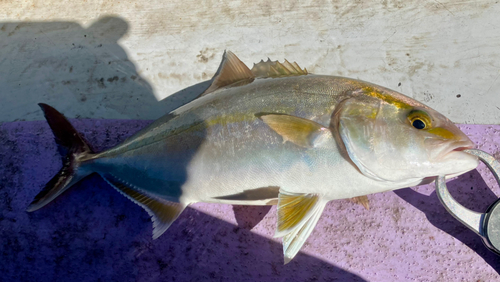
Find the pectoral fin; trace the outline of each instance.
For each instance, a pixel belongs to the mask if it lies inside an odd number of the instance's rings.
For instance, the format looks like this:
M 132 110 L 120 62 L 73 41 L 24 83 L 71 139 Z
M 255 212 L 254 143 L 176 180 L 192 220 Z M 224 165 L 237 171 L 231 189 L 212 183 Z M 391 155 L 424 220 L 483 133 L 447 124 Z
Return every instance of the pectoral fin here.
M 361 205 L 367 210 L 371 209 L 370 208 L 369 200 L 367 196 L 365 194 L 364 196 L 360 196 L 351 198 L 348 200 L 351 201 L 353 203 Z
M 185 204 L 170 202 L 155 196 L 151 195 L 144 191 L 134 188 L 130 188 L 127 184 L 111 175 L 107 175 L 103 175 L 103 178 L 112 186 L 123 195 L 145 209 L 151 217 L 153 224 L 153 239 L 156 239 L 164 233 L 180 214 L 185 209 Z
M 321 199 L 319 195 L 315 194 L 301 194 L 291 193 L 281 190 L 278 199 L 278 216 L 277 229 L 274 237 L 283 237 L 283 244 L 285 260 L 285 264 L 289 262 L 298 252 L 314 228 L 325 206 L 327 201 Z
M 329 129 L 313 121 L 293 116 L 281 114 L 267 114 L 259 116 L 266 124 L 283 138 L 284 142 L 289 141 L 301 147 L 310 148 L 314 147 L 322 143 L 327 138 L 331 138 L 332 135 Z

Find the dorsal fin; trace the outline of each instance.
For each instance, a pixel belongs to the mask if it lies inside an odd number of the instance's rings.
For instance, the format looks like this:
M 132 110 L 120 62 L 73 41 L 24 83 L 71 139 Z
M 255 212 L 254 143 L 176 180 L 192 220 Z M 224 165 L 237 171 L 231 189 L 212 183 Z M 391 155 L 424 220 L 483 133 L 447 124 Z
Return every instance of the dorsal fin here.
M 286 60 L 282 63 L 278 61 L 271 61 L 268 57 L 268 59 L 265 63 L 262 59 L 259 63 L 253 65 L 252 72 L 256 78 L 272 78 L 290 76 L 305 75 L 309 74 L 306 69 L 301 69 L 296 62 L 291 63 Z
M 218 70 L 217 71 L 212 80 L 212 83 L 208 89 L 203 92 L 202 96 L 212 92 L 220 88 L 228 86 L 239 82 L 245 84 L 251 82 L 255 77 L 251 70 L 233 53 L 230 51 L 224 51 L 223 58 Z

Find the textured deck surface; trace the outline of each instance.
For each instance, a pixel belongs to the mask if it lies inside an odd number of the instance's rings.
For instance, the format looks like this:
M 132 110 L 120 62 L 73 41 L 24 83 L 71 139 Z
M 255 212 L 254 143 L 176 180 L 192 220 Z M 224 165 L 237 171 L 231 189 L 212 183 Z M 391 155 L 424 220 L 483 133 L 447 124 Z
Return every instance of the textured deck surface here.
M 372 208 L 368 211 L 345 200 L 329 202 L 316 228 L 299 254 L 292 262 L 283 267 L 281 240 L 272 238 L 276 222 L 275 207 L 254 207 L 206 204 L 196 204 L 187 209 L 164 235 L 153 241 L 151 237 L 151 223 L 146 212 L 116 192 L 97 176 L 91 177 L 78 184 L 42 210 L 32 213 L 24 212 L 27 206 L 42 187 L 59 169 L 60 159 L 49 128 L 44 121 L 4 123 L 0 127 L 0 239 L 0 281 L 352 281 L 499 281 L 500 258 L 487 250 L 479 238 L 449 215 L 437 200 L 433 184 L 416 188 L 411 188 L 369 196 Z M 448 187 L 455 198 L 468 208 L 482 212 L 500 195 L 500 191 L 491 174 L 481 165 L 478 169 L 449 182 Z M 112 146 L 148 123 L 144 121 L 103 120 L 72 120 L 74 124 L 97 150 Z M 478 144 L 478 148 L 499 156 L 500 125 L 462 125 L 462 129 Z

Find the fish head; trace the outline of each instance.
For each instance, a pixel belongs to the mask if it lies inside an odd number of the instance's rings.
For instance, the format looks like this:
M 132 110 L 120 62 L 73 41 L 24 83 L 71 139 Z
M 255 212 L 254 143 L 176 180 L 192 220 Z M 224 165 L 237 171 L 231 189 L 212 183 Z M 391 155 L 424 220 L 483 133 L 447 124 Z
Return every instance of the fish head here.
M 459 128 L 443 115 L 411 98 L 390 90 L 382 88 L 367 87 L 354 93 L 353 97 L 342 102 L 334 116 L 341 142 L 348 156 L 363 175 L 379 181 L 391 182 L 404 187 L 428 183 L 437 176 L 444 175 L 448 178 L 462 174 L 477 167 L 478 163 L 477 157 L 463 152 L 464 149 L 473 148 L 474 144 Z

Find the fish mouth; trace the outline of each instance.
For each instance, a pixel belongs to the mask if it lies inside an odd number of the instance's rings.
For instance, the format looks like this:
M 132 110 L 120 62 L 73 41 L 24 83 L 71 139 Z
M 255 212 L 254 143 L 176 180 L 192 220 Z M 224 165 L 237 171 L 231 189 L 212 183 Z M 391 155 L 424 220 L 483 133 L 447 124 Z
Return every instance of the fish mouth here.
M 458 151 L 461 152 L 468 149 L 474 149 L 475 146 L 471 145 L 467 146 L 460 146 L 451 150 L 450 152 Z
M 450 147 L 451 147 L 448 153 L 447 154 L 454 152 L 461 152 L 468 149 L 472 149 L 476 146 L 475 145 L 472 141 L 468 140 L 463 140 L 465 141 L 458 141 L 453 143 Z
M 469 140 L 466 141 L 459 141 L 455 143 L 453 147 L 449 152 L 448 154 L 455 152 L 459 152 L 475 157 L 475 156 L 462 151 L 469 149 L 474 149 L 476 145 Z M 445 179 L 447 180 L 458 176 L 470 171 L 470 169 L 461 172 L 445 175 Z
M 461 145 L 460 145 L 452 150 L 453 151 L 463 151 L 469 149 L 473 149 L 475 147 L 474 144 L 472 144 L 472 142 L 462 141 L 460 142 L 464 142 L 471 143 L 471 144 Z

